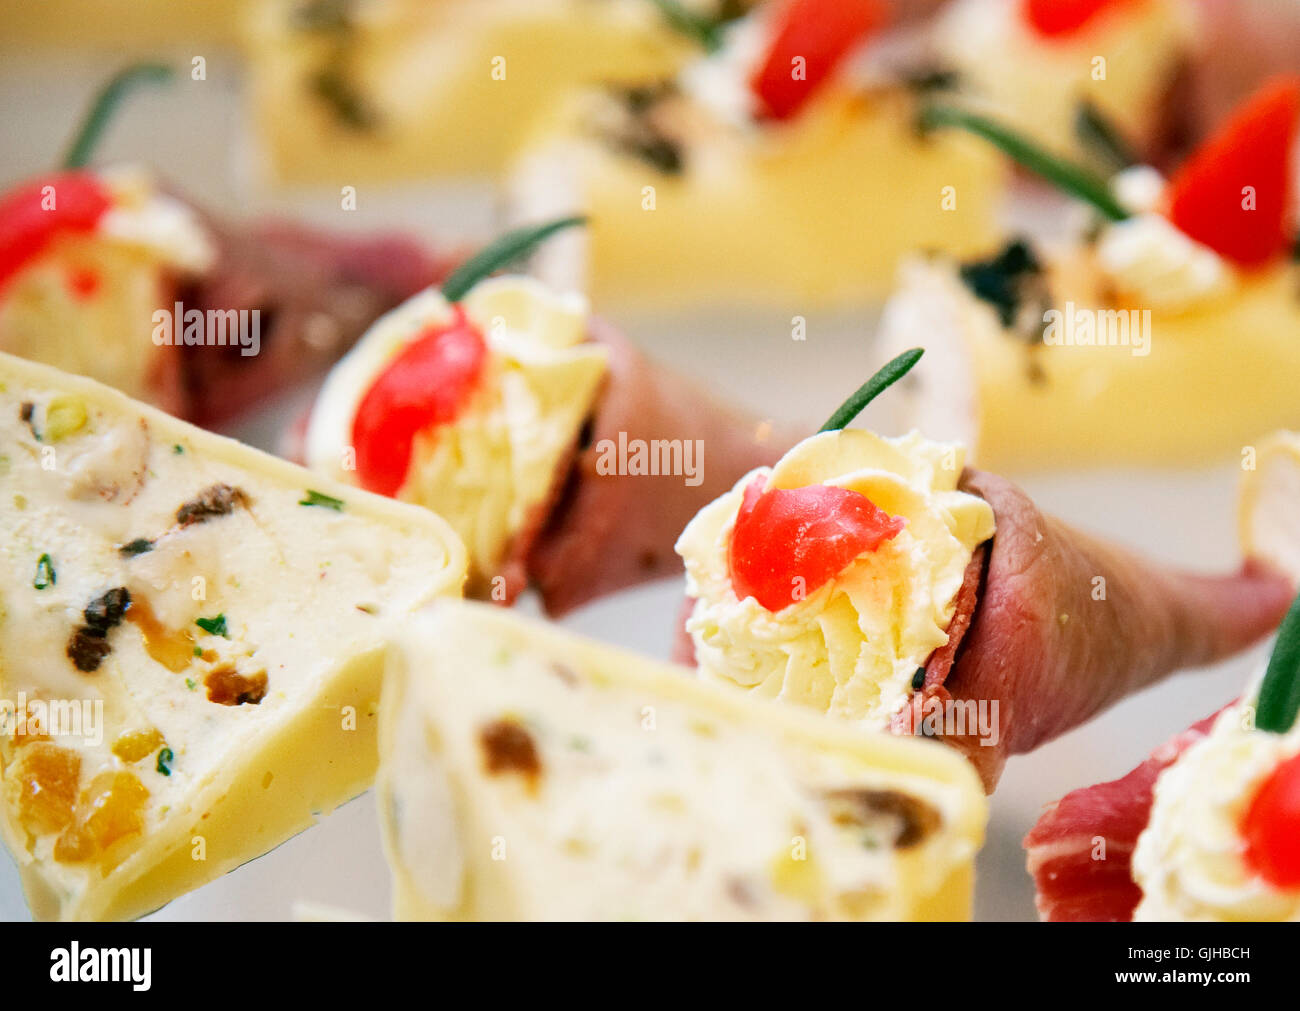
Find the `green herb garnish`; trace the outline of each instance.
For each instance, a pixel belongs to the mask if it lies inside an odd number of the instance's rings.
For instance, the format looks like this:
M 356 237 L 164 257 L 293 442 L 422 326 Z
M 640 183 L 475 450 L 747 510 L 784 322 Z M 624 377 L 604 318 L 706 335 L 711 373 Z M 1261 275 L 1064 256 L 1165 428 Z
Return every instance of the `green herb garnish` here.
M 1259 729 L 1276 733 L 1286 733 L 1293 726 L 1300 711 L 1300 596 L 1296 597 L 1281 624 L 1268 666 L 1260 689 L 1254 725 Z
M 43 553 L 38 560 L 33 586 L 36 590 L 43 590 L 56 584 L 57 578 L 49 553 Z
M 442 285 L 441 292 L 448 302 L 458 303 L 473 287 L 496 271 L 505 268 L 529 253 L 539 244 L 557 232 L 587 223 L 584 216 L 572 216 L 537 225 L 521 227 L 503 234 L 461 265 Z
M 197 683 L 191 678 L 186 678 L 185 682 L 187 689 L 192 691 L 197 688 Z M 196 655 L 201 655 L 201 651 L 196 647 L 197 652 Z
M 1018 163 L 1064 191 L 1090 204 L 1110 220 L 1125 220 L 1130 215 L 1112 195 L 1107 181 L 1086 168 L 1072 163 L 1044 149 L 1010 129 L 987 117 L 957 107 L 932 105 L 923 110 L 920 117 L 920 126 L 927 130 L 948 126 L 959 127 L 987 140 Z
M 920 348 L 913 348 L 897 356 L 879 370 L 845 401 L 818 431 L 823 432 L 840 430 L 848 426 L 865 407 L 881 393 L 900 379 L 915 366 L 925 352 Z
M 677 0 L 651 0 L 671 28 L 695 41 L 710 53 L 716 52 L 722 45 L 722 29 L 728 19 L 718 18 L 711 18 L 692 10 Z
M 117 73 L 99 92 L 63 160 L 63 169 L 80 169 L 88 164 L 102 134 L 113 114 L 127 93 L 138 85 L 145 83 L 165 83 L 172 79 L 172 69 L 168 66 L 156 63 L 140 63 L 128 67 Z
M 207 633 L 227 638 L 229 638 L 226 619 L 224 612 L 213 618 L 201 618 L 196 619 L 195 624 Z
M 306 492 L 306 497 L 297 503 L 301 506 L 306 506 L 326 508 L 339 512 L 343 511 L 344 504 L 342 500 L 308 488 Z
M 179 455 L 184 453 L 184 447 L 180 444 L 173 444 L 173 454 Z
M 118 549 L 120 554 L 125 557 L 134 557 L 153 550 L 154 546 L 154 542 L 146 538 L 137 538 L 129 542 L 120 545 Z
M 1084 101 L 1076 109 L 1074 127 L 1075 133 L 1084 146 L 1094 153 L 1105 168 L 1113 173 L 1134 165 L 1137 159 L 1133 150 L 1116 126 L 1092 102 Z
M 976 297 L 992 306 L 997 312 L 1003 327 L 1010 328 L 1016 321 L 1031 284 L 1042 274 L 1042 267 L 1028 242 L 1016 237 L 991 258 L 963 263 L 959 269 L 961 279 Z
M 170 776 L 172 771 L 170 765 L 174 760 L 174 752 L 169 748 L 165 747 L 159 750 L 156 767 L 156 771 L 165 776 Z

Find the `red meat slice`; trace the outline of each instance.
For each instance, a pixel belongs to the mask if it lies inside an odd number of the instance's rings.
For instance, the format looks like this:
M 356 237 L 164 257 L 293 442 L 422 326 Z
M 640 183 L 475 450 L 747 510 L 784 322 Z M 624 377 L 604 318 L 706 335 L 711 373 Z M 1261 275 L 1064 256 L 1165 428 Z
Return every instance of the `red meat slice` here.
M 1156 778 L 1190 746 L 1205 736 L 1217 717 L 1218 712 L 1161 745 L 1143 763 L 1122 778 L 1073 791 L 1049 807 L 1022 842 L 1027 852 L 1027 867 L 1036 885 L 1036 903 L 1042 920 L 1056 922 L 1079 921 L 1130 921 L 1142 894 L 1132 877 L 1131 856 L 1138 837 L 1148 824 Z M 1104 853 L 1104 859 L 1094 859 L 1094 854 Z

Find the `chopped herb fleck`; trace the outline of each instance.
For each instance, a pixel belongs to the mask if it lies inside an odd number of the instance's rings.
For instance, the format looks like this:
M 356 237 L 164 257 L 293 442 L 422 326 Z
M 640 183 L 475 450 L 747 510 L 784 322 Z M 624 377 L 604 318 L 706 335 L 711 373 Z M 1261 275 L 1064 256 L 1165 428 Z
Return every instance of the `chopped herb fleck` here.
M 297 503 L 301 506 L 311 506 L 331 509 L 342 513 L 344 504 L 342 500 L 308 488 L 306 492 L 306 497 Z
M 52 565 L 51 556 L 47 553 L 43 553 L 38 560 L 33 586 L 36 590 L 42 590 L 57 584 L 57 575 Z
M 164 747 L 159 752 L 156 766 L 156 770 L 161 774 L 165 776 L 170 776 L 172 771 L 170 764 L 174 759 L 174 753 L 170 748 Z
M 137 538 L 129 542 L 120 545 L 118 549 L 120 554 L 124 557 L 134 557 L 151 551 L 154 547 L 154 542 L 146 538 Z
M 1014 239 L 991 259 L 963 263 L 959 272 L 963 281 L 976 297 L 992 306 L 997 312 L 1002 325 L 1009 328 L 1015 324 L 1031 284 L 1039 281 L 1042 269 L 1030 245 L 1024 239 Z
M 229 638 L 225 614 L 221 613 L 214 618 L 205 618 L 201 617 L 195 620 L 195 624 L 206 632 L 213 635 L 217 635 L 225 638 Z
M 173 444 L 173 453 L 179 455 L 184 453 L 184 447 L 180 444 Z
M 202 647 L 196 645 L 193 649 L 193 655 L 196 657 L 202 657 L 203 653 Z
M 920 691 L 924 687 L 924 683 L 926 671 L 924 667 L 919 667 L 914 674 L 911 683 L 912 691 Z
M 191 678 L 186 678 L 185 683 L 188 690 L 192 691 L 197 688 L 197 683 Z M 201 651 L 196 648 L 196 653 L 201 654 Z

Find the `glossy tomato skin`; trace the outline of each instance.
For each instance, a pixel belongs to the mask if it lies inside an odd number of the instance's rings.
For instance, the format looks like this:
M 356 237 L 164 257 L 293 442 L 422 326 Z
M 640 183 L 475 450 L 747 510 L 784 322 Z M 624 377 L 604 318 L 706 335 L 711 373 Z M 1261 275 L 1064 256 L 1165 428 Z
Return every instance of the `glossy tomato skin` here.
M 859 492 L 833 486 L 813 485 L 800 488 L 766 490 L 766 479 L 760 475 L 747 486 L 732 532 L 728 560 L 733 589 L 738 600 L 752 597 L 767 610 L 776 612 L 817 590 L 860 556 L 874 551 L 903 530 L 905 520 L 887 514 Z
M 882 0 L 790 0 L 775 18 L 772 40 L 766 56 L 751 79 L 751 88 L 765 116 L 777 120 L 792 119 L 831 75 L 853 48 L 886 23 L 887 13 Z M 795 58 L 803 59 L 804 79 L 796 79 L 793 74 Z
M 1244 103 L 1214 135 L 1199 147 L 1171 180 L 1168 192 L 1168 217 L 1181 231 L 1243 267 L 1260 267 L 1286 254 L 1295 237 L 1289 232 L 1293 177 L 1291 160 L 1300 112 L 1300 77 L 1286 76 L 1269 82 Z
M 1079 32 L 1103 12 L 1124 6 L 1131 6 L 1143 0 L 1023 0 L 1022 12 L 1027 23 L 1039 34 L 1047 38 L 1064 38 Z
M 43 177 L 21 184 L 0 197 L 0 289 L 33 258 L 42 252 L 58 234 L 92 232 L 111 205 L 109 193 L 97 177 L 87 172 L 64 172 Z
M 1245 843 L 1244 857 L 1248 866 L 1271 884 L 1279 888 L 1300 888 L 1300 755 L 1296 755 L 1276 767 L 1256 794 L 1241 825 L 1241 833 Z
M 457 305 L 451 322 L 430 327 L 415 338 L 392 359 L 363 396 L 353 420 L 352 437 L 359 481 L 364 489 L 394 497 L 406 479 L 414 439 L 420 432 L 455 420 L 474 393 L 486 365 L 487 349 L 484 336 Z

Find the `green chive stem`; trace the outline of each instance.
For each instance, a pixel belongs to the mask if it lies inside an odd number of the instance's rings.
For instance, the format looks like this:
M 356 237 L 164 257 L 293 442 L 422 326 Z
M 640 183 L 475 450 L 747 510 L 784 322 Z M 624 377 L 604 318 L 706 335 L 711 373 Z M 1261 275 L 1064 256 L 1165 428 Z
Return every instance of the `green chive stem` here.
M 840 430 L 848 426 L 865 407 L 880 394 L 908 373 L 922 357 L 924 350 L 920 348 L 913 348 L 898 355 L 879 370 L 845 401 L 819 430 L 819 433 Z
M 441 290 L 448 302 L 459 302 L 477 284 L 498 270 L 508 266 L 529 253 L 542 242 L 557 232 L 576 226 L 585 225 L 587 219 L 581 215 L 556 220 L 538 225 L 521 227 L 503 234 L 462 264 L 444 283 Z
M 63 167 L 68 170 L 83 168 L 88 164 L 109 121 L 127 93 L 142 83 L 164 83 L 171 80 L 173 72 L 169 66 L 155 63 L 141 63 L 132 65 L 120 71 L 104 86 L 96 97 L 63 160 Z
M 1276 642 L 1260 689 L 1255 719 L 1255 728 L 1276 733 L 1285 733 L 1293 726 L 1300 711 L 1300 594 L 1292 604 L 1279 629 Z
M 1012 130 L 982 115 L 951 106 L 931 105 L 922 111 L 920 119 L 922 128 L 927 129 L 948 126 L 959 127 L 988 141 L 1017 162 L 1067 193 L 1090 204 L 1111 221 L 1125 220 L 1130 215 L 1112 195 L 1107 181 L 1086 168 L 1072 163 L 1049 152 Z
M 688 8 L 677 0 L 650 0 L 658 9 L 670 27 L 700 44 L 708 54 L 715 52 L 721 47 L 722 40 L 719 21 L 708 18 Z

